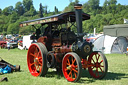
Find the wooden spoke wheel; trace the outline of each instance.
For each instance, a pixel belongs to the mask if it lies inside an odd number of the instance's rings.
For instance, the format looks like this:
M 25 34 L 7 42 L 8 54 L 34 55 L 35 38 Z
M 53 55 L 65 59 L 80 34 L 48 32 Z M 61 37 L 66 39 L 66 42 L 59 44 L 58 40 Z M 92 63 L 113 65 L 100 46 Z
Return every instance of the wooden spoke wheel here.
M 47 67 L 46 59 L 47 49 L 44 44 L 40 43 L 34 43 L 29 47 L 27 55 L 27 60 L 28 68 L 31 74 L 31 75 L 36 76 L 44 76 L 47 72 L 48 68 Z
M 81 72 L 82 68 L 81 61 L 79 57 L 76 53 L 72 52 L 68 53 L 64 56 L 62 63 L 62 71 L 64 76 L 67 80 L 71 82 L 75 82 L 79 80 L 81 76 Z
M 90 65 L 90 67 L 88 67 L 89 72 L 91 76 L 97 79 L 102 79 L 106 74 L 108 69 L 108 65 L 107 60 L 104 54 L 103 54 L 100 52 L 96 51 L 94 52 L 89 56 L 88 61 Z

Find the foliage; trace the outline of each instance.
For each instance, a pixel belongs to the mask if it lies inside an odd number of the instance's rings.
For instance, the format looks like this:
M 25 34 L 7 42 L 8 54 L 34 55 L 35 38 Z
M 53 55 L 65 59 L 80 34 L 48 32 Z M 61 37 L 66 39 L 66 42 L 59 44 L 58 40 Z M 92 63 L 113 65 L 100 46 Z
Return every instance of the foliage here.
M 55 5 L 53 12 L 47 11 L 48 7 L 47 5 L 43 6 L 41 2 L 39 5 L 39 11 L 38 11 L 34 8 L 33 1 L 34 0 L 23 0 L 21 3 L 20 1 L 15 4 L 15 7 L 11 6 L 6 7 L 2 10 L 0 7 L 0 33 L 5 33 L 3 34 L 9 33 L 21 33 L 30 34 L 33 29 L 34 28 L 28 27 L 22 27 L 24 28 L 18 27 L 20 22 L 29 20 L 36 19 L 41 17 L 45 17 L 60 13 L 65 12 L 74 11 L 74 5 L 80 2 L 78 1 L 80 0 L 69 0 L 70 3 L 69 4 L 63 11 L 59 11 L 59 10 Z M 100 0 L 88 0 L 87 2 L 83 3 L 83 12 L 90 14 L 91 19 L 89 20 L 83 21 L 83 32 L 93 32 L 93 29 L 96 28 L 97 28 L 96 31 L 98 32 L 102 32 L 103 30 L 103 26 L 107 25 L 118 24 L 123 24 L 123 19 L 126 18 L 127 20 L 128 16 L 128 5 L 125 5 L 117 4 L 117 0 L 105 0 L 105 1 L 103 5 L 104 6 L 100 6 L 99 4 Z M 76 33 L 76 28 L 75 30 L 73 26 L 72 28 L 74 32 L 75 31 Z M 14 32 L 13 31 L 14 29 Z
M 24 14 L 25 10 L 22 2 L 17 2 L 15 6 L 15 11 L 18 13 L 16 14 L 23 15 Z
M 8 78 L 8 82 L 2 81 L 4 82 L 0 82 L 0 85 L 43 85 L 41 84 L 50 85 L 69 85 L 127 85 L 128 83 L 128 69 L 127 65 L 128 65 L 127 59 L 128 61 L 128 56 L 127 56 L 124 54 L 107 54 L 106 57 L 108 61 L 108 71 L 106 77 L 102 79 L 101 80 L 92 78 L 89 74 L 88 69 L 84 70 L 83 68 L 82 72 L 82 76 L 78 82 L 72 83 L 74 82 L 69 82 L 64 78 L 63 74 L 60 74 L 55 71 L 55 69 L 49 69 L 45 77 L 33 77 L 30 73 L 27 66 L 27 50 L 12 49 L 9 51 L 6 49 L 0 49 L 0 53 L 1 57 L 2 58 L 6 61 L 12 64 L 13 65 L 20 65 L 21 69 L 21 71 L 20 72 L 16 72 L 0 75 L 2 79 L 2 77 L 6 77 Z
M 5 7 L 7 8 L 3 9 L 3 11 L 2 11 L 4 15 L 8 16 L 10 13 L 11 15 L 14 10 L 13 6 L 8 6 L 10 7 Z
M 33 7 L 33 1 L 31 0 L 23 0 L 23 4 L 26 12 L 30 10 L 31 8 L 32 5 Z
M 44 12 L 42 4 L 40 3 L 39 13 L 39 17 L 43 17 L 43 12 Z
M 59 14 L 57 13 L 59 12 L 57 7 L 55 6 L 54 10 L 55 14 Z

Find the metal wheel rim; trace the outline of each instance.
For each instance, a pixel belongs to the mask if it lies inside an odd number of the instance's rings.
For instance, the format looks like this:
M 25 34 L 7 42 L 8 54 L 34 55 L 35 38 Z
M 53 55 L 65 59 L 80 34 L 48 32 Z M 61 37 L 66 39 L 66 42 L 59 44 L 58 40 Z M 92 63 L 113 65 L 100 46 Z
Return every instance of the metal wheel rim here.
M 42 68 L 43 64 L 42 61 L 42 54 L 40 49 L 36 44 L 32 44 L 29 49 L 28 51 L 27 60 L 28 67 L 31 74 L 31 75 L 35 76 L 39 76 L 41 73 Z
M 73 53 L 68 53 L 70 54 L 67 54 L 64 56 L 62 66 L 63 64 L 62 69 L 63 73 L 65 78 L 69 81 L 72 82 L 78 81 L 80 78 L 81 68 L 82 68 L 80 64 L 79 62 L 78 64 L 78 59 L 75 58 L 77 57 L 73 57 L 75 56 L 71 54 Z M 80 62 L 80 59 L 79 60 Z
M 106 70 L 107 66 L 107 63 L 105 62 L 106 60 L 105 61 L 106 57 L 105 59 L 103 58 L 104 56 L 99 54 L 98 52 L 94 52 L 89 56 L 88 61 L 92 66 L 90 67 L 88 67 L 89 72 L 91 76 L 95 78 L 100 79 L 104 77 L 107 71 L 107 68 Z M 95 58 L 94 59 L 94 57 L 95 57 Z

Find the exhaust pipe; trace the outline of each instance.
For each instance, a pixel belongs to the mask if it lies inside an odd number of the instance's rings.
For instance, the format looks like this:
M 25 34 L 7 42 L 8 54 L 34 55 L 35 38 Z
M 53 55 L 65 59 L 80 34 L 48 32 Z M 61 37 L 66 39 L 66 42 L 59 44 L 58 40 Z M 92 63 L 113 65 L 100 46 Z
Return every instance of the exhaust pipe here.
M 81 42 L 82 40 L 83 42 L 83 38 L 82 34 L 83 36 L 82 31 L 82 4 L 77 4 L 74 6 L 75 10 L 76 22 L 77 30 L 77 34 Z

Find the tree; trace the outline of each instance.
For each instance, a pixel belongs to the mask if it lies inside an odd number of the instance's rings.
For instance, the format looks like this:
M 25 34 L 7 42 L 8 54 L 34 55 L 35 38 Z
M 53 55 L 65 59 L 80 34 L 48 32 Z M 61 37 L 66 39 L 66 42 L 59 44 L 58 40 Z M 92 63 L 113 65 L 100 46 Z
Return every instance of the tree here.
M 13 6 L 10 6 L 3 9 L 3 14 L 7 16 L 8 16 L 10 13 L 11 15 L 14 10 Z
M 103 11 L 105 15 L 107 12 L 108 1 L 106 0 L 105 1 L 103 5 L 103 10 L 105 11 Z
M 45 6 L 44 7 L 45 14 L 49 13 L 47 11 L 48 6 L 47 5 Z
M 31 0 L 23 0 L 23 4 L 25 8 L 25 11 L 29 11 L 31 7 L 32 5 L 33 7 L 33 1 Z
M 78 4 L 79 2 L 79 0 L 75 0 L 75 4 Z
M 26 17 L 28 17 L 36 15 L 36 11 L 34 7 L 32 6 L 34 5 L 32 5 L 29 11 L 25 12 L 24 15 Z
M 9 24 L 7 31 L 8 34 L 18 34 L 19 32 L 19 23 L 12 23 L 14 24 Z
M 106 8 L 108 5 L 108 1 L 106 0 L 105 1 L 103 5 L 103 8 Z
M 117 4 L 117 0 L 109 0 L 108 3 L 108 5 L 115 4 L 116 5 Z
M 31 5 L 30 12 L 31 16 L 32 16 L 36 15 L 36 11 L 33 5 Z
M 64 12 L 74 11 L 74 8 L 75 2 L 71 2 L 64 10 Z
M 86 13 L 92 12 L 89 10 L 89 6 L 90 7 L 88 2 L 87 2 L 83 4 L 83 9 L 84 7 L 83 11 Z
M 43 12 L 44 12 L 42 4 L 40 3 L 39 13 L 39 17 L 43 17 Z
M 11 23 L 15 23 L 19 18 L 18 14 L 15 12 L 14 11 L 10 18 L 9 22 Z
M 116 13 L 116 9 L 117 5 L 116 7 L 117 0 L 109 0 L 108 3 L 108 9 L 110 14 L 112 12 L 114 15 Z
M 0 9 L 0 16 L 2 13 L 2 9 Z
M 94 10 L 99 8 L 99 0 L 89 0 L 88 2 L 90 6 L 91 10 Z
M 58 14 L 58 8 L 55 6 L 54 10 L 55 14 Z
M 17 2 L 15 6 L 15 11 L 18 13 L 16 14 L 23 15 L 25 11 L 23 6 L 22 2 Z

